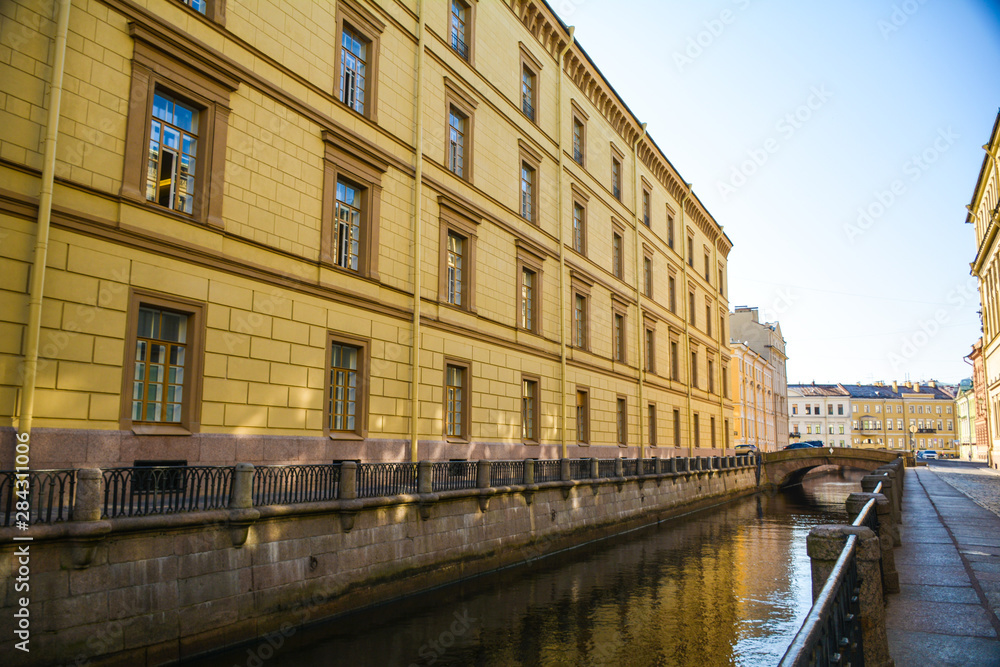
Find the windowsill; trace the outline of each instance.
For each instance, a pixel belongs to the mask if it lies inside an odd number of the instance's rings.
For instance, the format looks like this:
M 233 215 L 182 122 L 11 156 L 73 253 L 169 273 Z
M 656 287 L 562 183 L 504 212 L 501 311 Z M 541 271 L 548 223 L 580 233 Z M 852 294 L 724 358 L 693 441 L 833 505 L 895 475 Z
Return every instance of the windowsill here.
M 445 436 L 445 441 L 450 444 L 468 444 L 472 441 L 465 438 L 450 436 Z
M 440 300 L 440 305 L 448 308 L 452 310 L 469 314 L 473 315 L 477 314 L 475 309 L 470 307 L 461 306 L 451 303 L 446 300 Z
M 331 440 L 346 441 L 362 441 L 366 439 L 365 435 L 352 432 L 331 432 L 327 434 Z
M 524 439 L 526 440 L 522 440 L 522 445 L 529 446 L 536 446 L 540 445 L 540 441 L 532 439 Z
M 220 230 L 224 228 L 221 219 L 218 223 L 207 220 L 201 220 L 197 218 L 192 214 L 188 214 L 151 202 L 143 197 L 139 198 L 135 198 L 126 196 L 125 199 L 132 204 L 161 215 L 165 215 L 182 222 Z
M 136 435 L 192 435 L 192 431 L 180 425 L 162 424 L 132 424 L 131 429 L 132 433 Z

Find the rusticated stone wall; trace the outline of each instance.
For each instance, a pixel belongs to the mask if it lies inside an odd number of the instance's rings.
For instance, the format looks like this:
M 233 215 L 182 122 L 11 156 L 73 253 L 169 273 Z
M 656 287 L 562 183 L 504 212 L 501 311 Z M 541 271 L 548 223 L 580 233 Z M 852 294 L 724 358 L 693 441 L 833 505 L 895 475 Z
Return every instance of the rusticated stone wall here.
M 0 651 L 7 665 L 74 664 L 153 665 L 171 661 L 498 568 L 725 501 L 757 490 L 754 467 L 661 474 L 642 478 L 575 481 L 402 496 L 98 521 L 75 521 L 47 526 L 33 526 L 30 547 L 30 590 L 17 594 L 13 585 L 4 586 L 0 609 Z M 14 617 L 20 595 L 30 597 L 30 654 L 15 649 Z M 0 574 L 10 582 L 19 568 L 14 532 L 0 528 Z

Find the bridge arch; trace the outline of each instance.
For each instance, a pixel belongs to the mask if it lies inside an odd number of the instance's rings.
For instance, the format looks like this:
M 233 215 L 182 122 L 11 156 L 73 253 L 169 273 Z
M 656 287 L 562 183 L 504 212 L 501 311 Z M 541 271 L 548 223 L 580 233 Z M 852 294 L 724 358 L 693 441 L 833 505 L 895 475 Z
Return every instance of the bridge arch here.
M 872 471 L 906 454 L 902 453 L 864 449 L 840 448 L 815 448 L 778 451 L 764 454 L 763 458 L 760 482 L 761 486 L 785 487 L 799 483 L 806 473 L 819 466 L 832 465 L 857 468 L 868 471 Z

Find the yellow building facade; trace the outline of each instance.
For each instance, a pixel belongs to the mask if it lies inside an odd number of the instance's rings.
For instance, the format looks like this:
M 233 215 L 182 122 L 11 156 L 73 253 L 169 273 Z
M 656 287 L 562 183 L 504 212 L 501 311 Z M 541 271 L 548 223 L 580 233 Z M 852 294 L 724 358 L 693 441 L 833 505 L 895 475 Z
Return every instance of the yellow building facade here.
M 565 27 L 544 3 L 529 1 L 280 3 L 75 0 L 63 16 L 58 3 L 17 1 L 3 5 L 0 111 L 0 415 L 3 466 L 12 464 L 15 433 L 30 433 L 32 467 L 132 465 L 136 461 L 185 461 L 190 464 L 321 462 L 345 459 L 383 460 L 708 454 L 731 446 L 726 281 L 731 242 Z
M 987 424 L 987 457 L 990 467 L 1000 468 L 1000 245 L 997 241 L 997 233 L 1000 226 L 1000 115 L 998 114 L 988 142 L 984 146 L 986 153 L 976 184 L 972 200 L 968 206 L 966 222 L 974 225 L 977 248 L 974 260 L 971 264 L 971 273 L 978 279 L 981 300 L 982 332 L 981 354 L 984 371 L 985 416 Z
M 774 388 L 773 367 L 769 362 L 744 343 L 731 343 L 733 376 L 730 392 L 733 400 L 734 414 L 734 445 L 753 445 L 760 451 L 774 451 L 778 449 L 776 441 L 777 433 L 777 424 L 773 398 Z
M 933 382 L 925 384 L 907 382 L 902 385 L 894 381 L 891 387 L 881 383 L 873 385 L 840 385 L 851 395 L 852 447 L 897 450 L 934 450 L 947 457 L 957 457 L 959 451 L 954 403 L 954 396 Z

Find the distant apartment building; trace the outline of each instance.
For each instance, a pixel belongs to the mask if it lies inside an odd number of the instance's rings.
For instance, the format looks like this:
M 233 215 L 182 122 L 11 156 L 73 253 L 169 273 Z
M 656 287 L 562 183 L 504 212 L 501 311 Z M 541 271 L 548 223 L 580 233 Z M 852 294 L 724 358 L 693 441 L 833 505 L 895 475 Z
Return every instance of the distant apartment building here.
M 770 368 L 771 388 L 763 397 L 771 405 L 766 409 L 774 415 L 774 432 L 773 439 L 768 436 L 767 441 L 773 443 L 773 449 L 780 449 L 788 444 L 788 391 L 786 367 L 787 357 L 779 323 L 760 323 L 758 308 L 741 306 L 729 314 L 730 336 L 730 344 L 734 354 L 740 345 L 753 351 Z M 751 411 L 744 405 L 741 409 L 741 415 L 748 415 Z M 734 393 L 733 401 L 740 400 Z M 744 382 L 744 394 L 746 394 L 746 386 Z
M 961 381 L 955 399 L 955 416 L 957 427 L 957 438 L 961 459 L 980 459 L 975 437 L 976 401 L 973 380 L 969 378 Z
M 789 436 L 792 441 L 820 441 L 826 446 L 850 447 L 852 442 L 850 394 L 840 385 L 811 383 L 788 385 L 788 400 L 790 408 L 789 421 Z
M 982 351 L 982 337 L 973 344 L 971 353 L 965 358 L 973 364 L 973 389 L 975 400 L 974 438 L 980 460 L 985 460 L 992 467 L 993 463 L 992 456 L 988 409 L 988 395 L 986 387 L 985 366 Z
M 984 393 L 989 446 L 988 459 L 989 465 L 994 468 L 1000 467 L 1000 244 L 997 239 L 1000 226 L 1000 131 L 1000 113 L 998 113 L 989 140 L 984 146 L 985 153 L 968 211 L 966 222 L 974 225 L 977 251 L 971 265 L 971 272 L 979 281 L 981 304 L 982 326 L 981 353 L 985 380 Z
M 744 343 L 731 343 L 732 365 L 734 370 L 730 392 L 734 409 L 734 445 L 754 445 L 759 451 L 772 451 L 776 450 L 777 422 L 775 414 L 774 387 L 774 368 L 761 356 Z
M 564 24 L 545 2 L 423 2 L 421 17 L 412 3 L 348 0 L 326 3 L 244 2 L 73 2 L 64 77 L 52 81 L 55 23 L 34 2 L 12 0 L 1 24 L 0 181 L 0 468 L 13 462 L 15 432 L 31 430 L 33 467 L 132 466 L 136 460 L 198 464 L 326 462 L 345 459 L 384 460 L 722 454 L 731 436 L 727 278 L 731 241 Z M 45 120 L 51 85 L 62 99 L 58 131 Z

